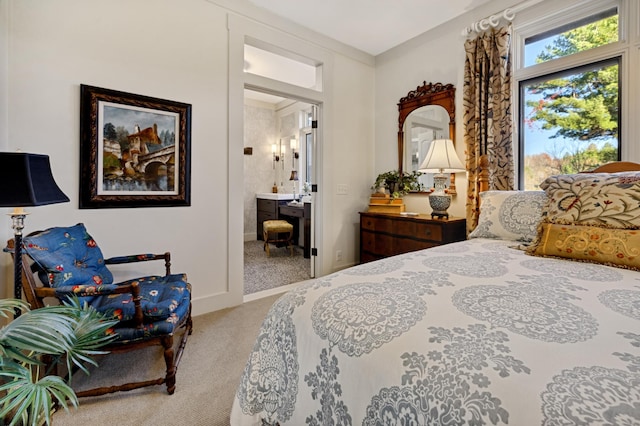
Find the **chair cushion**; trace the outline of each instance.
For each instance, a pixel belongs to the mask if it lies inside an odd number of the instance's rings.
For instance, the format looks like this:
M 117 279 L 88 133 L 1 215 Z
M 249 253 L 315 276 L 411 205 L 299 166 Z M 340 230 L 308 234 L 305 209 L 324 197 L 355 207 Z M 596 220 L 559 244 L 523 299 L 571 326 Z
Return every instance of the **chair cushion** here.
M 140 290 L 141 305 L 146 322 L 164 320 L 170 317 L 184 298 L 185 291 L 189 294 L 186 274 L 173 274 L 166 276 L 149 276 L 119 283 L 122 285 L 137 282 Z M 130 293 L 95 296 L 90 303 L 96 310 L 104 314 L 109 318 L 114 318 L 124 322 L 133 320 L 135 312 L 135 306 Z
M 293 230 L 293 225 L 288 222 L 284 220 L 271 220 L 263 222 L 263 228 L 264 232 L 289 232 Z
M 98 285 L 109 284 L 113 283 L 113 276 L 105 264 L 102 252 L 83 224 L 79 224 L 69 227 L 53 227 L 32 236 L 23 237 L 23 246 L 28 255 L 45 271 L 46 277 L 40 277 L 52 287 L 66 286 L 92 283 Z
M 118 337 L 117 344 L 123 344 L 138 340 L 146 339 L 150 337 L 172 334 L 174 332 L 177 325 L 181 324 L 190 311 L 191 303 L 191 286 L 186 282 L 185 288 L 179 293 L 181 297 L 172 304 L 172 310 L 167 318 L 147 323 L 140 329 L 129 326 L 125 323 L 121 323 L 112 330 Z

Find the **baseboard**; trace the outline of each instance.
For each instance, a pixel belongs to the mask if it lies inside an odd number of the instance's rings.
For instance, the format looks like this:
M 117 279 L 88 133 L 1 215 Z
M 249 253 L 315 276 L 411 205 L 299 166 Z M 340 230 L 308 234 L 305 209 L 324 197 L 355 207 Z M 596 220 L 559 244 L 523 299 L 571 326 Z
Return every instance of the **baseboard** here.
M 243 296 L 243 303 L 250 302 L 259 299 L 286 292 L 295 288 L 299 285 L 305 281 L 300 282 L 282 286 L 250 294 Z

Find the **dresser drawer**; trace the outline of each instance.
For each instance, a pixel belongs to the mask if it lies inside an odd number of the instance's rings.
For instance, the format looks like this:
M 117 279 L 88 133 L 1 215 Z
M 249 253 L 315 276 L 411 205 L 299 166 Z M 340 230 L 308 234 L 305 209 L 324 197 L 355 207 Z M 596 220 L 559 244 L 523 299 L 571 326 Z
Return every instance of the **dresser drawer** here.
M 437 242 L 441 242 L 443 239 L 442 225 L 434 223 L 423 223 L 410 220 L 399 220 L 394 222 L 394 228 L 392 233 L 400 237 L 406 237 L 416 239 L 433 241 Z
M 278 217 L 275 213 L 267 212 L 261 212 L 259 215 L 259 223 L 261 223 L 261 224 L 265 221 L 272 220 L 276 220 L 279 218 Z
M 464 218 L 434 219 L 426 215 L 410 216 L 405 215 L 371 212 L 362 212 L 360 222 L 360 259 L 362 263 L 373 260 L 462 240 L 466 239 L 466 225 Z
M 361 221 L 361 225 L 362 229 L 365 229 L 378 232 L 393 233 L 394 231 L 394 222 L 392 219 L 388 219 L 380 217 L 362 217 Z
M 301 207 L 295 207 L 283 205 L 284 206 L 280 206 L 279 211 L 280 214 L 292 217 L 296 217 L 301 218 L 304 216 L 304 209 Z
M 440 224 L 420 223 L 415 223 L 414 236 L 419 239 L 424 239 L 436 242 L 442 242 L 443 238 L 442 226 Z
M 376 253 L 376 239 L 377 237 L 375 233 L 367 232 L 366 230 L 362 230 L 361 235 L 361 249 L 368 252 L 372 253 Z
M 270 212 L 275 214 L 277 210 L 277 205 L 278 205 L 276 200 L 260 199 L 258 199 L 257 208 L 258 211 Z

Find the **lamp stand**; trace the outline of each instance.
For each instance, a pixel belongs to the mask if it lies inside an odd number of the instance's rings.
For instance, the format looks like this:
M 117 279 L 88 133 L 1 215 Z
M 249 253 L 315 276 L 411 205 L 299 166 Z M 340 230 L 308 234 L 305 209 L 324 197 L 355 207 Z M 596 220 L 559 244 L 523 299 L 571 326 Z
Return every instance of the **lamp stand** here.
M 27 214 L 23 208 L 15 208 L 13 212 L 10 215 L 12 219 L 12 227 L 14 231 L 14 298 L 21 300 L 22 298 L 22 257 L 21 253 L 22 245 L 22 231 L 24 228 L 24 220 Z M 17 307 L 14 312 L 14 318 L 20 317 L 20 311 Z
M 447 210 L 451 203 L 451 196 L 445 192 L 445 187 L 447 179 L 443 172 L 434 175 L 434 191 L 429 196 L 429 203 L 432 209 L 431 215 L 433 219 L 436 215 L 438 218 L 449 217 Z

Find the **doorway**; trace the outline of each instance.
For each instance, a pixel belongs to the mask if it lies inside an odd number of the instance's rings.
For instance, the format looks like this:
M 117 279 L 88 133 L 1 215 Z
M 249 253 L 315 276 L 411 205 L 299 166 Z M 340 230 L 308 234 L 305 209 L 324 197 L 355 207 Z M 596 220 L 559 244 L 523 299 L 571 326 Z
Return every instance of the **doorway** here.
M 313 125 L 317 107 L 312 104 L 286 97 L 245 89 L 244 94 L 244 277 L 244 301 L 251 300 L 288 290 L 293 284 L 312 278 L 314 274 L 312 250 L 313 236 L 313 197 L 311 190 L 314 174 L 314 161 L 316 137 Z M 287 248 L 270 245 L 270 256 L 265 252 L 262 226 L 263 220 L 285 220 L 294 226 L 294 243 L 293 256 Z

